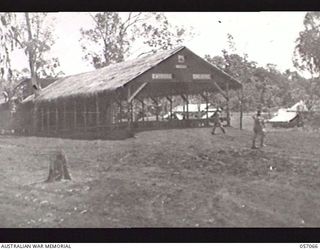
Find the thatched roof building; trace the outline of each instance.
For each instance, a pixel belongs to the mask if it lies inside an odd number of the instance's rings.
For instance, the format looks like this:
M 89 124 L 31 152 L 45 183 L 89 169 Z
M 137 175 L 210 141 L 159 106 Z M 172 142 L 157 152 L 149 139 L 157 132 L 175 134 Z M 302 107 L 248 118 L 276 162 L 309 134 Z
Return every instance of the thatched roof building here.
M 174 55 L 185 50 L 197 57 L 198 57 L 185 47 L 182 46 L 171 50 L 164 51 L 151 55 L 149 55 L 139 58 L 115 64 L 112 64 L 106 67 L 92 71 L 62 78 L 42 90 L 41 94 L 38 96 L 37 101 L 51 101 L 59 98 L 63 98 L 73 96 L 83 96 L 94 95 L 103 92 L 110 92 L 120 88 L 122 88 L 129 84 L 149 71 L 155 68 L 160 64 Z M 216 80 L 223 78 L 227 79 L 230 83 L 230 89 L 236 89 L 241 88 L 241 83 L 214 65 L 207 63 L 201 57 L 201 60 L 209 65 L 214 73 L 218 74 Z M 222 86 L 220 87 L 224 88 L 226 87 Z
M 34 113 L 36 121 L 33 125 L 35 131 L 45 131 L 50 134 L 54 130 L 58 135 L 60 131 L 69 131 L 80 130 L 87 131 L 89 127 L 100 128 L 118 126 L 124 120 L 129 123 L 133 121 L 133 100 L 139 100 L 144 108 L 144 98 L 152 98 L 156 103 L 158 98 L 166 98 L 170 101 L 171 96 L 181 95 L 188 104 L 188 95 L 201 94 L 205 99 L 204 92 L 219 92 L 228 100 L 228 91 L 232 89 L 236 90 L 242 87 L 241 83 L 220 69 L 201 58 L 185 47 L 180 47 L 174 49 L 115 64 L 93 71 L 65 77 L 58 80 L 43 89 L 37 97 L 31 96 L 24 101 L 27 106 L 34 105 Z M 124 118 L 123 113 L 131 113 L 131 117 Z

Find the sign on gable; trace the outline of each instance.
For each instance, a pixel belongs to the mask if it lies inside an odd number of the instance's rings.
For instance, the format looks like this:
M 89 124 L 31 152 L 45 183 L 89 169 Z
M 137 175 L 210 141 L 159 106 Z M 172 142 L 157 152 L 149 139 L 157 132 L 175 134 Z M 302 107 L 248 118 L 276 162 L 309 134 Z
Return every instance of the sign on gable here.
M 178 65 L 177 63 L 176 68 L 181 69 L 186 69 L 187 67 L 187 65 L 179 64 Z
M 178 63 L 184 63 L 185 61 L 185 59 L 184 55 L 178 55 Z
M 152 74 L 152 79 L 172 79 L 172 74 L 164 73 L 156 73 Z
M 209 74 L 194 74 L 192 75 L 194 80 L 211 80 L 211 75 Z

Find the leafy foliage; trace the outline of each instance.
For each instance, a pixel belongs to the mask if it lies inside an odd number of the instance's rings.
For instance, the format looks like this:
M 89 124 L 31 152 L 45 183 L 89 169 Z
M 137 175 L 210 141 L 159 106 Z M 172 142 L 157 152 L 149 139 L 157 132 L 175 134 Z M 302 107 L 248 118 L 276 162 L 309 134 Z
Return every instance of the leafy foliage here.
M 147 45 L 151 48 L 150 52 L 154 53 L 160 50 L 168 50 L 173 48 L 183 42 L 185 37 L 194 35 L 189 31 L 183 27 L 174 26 L 170 24 L 167 17 L 162 13 L 154 13 L 148 18 L 148 22 L 142 23 L 140 31 L 140 36 L 144 39 L 143 43 Z
M 94 27 L 90 29 L 81 29 L 81 38 L 80 40 L 82 49 L 84 53 L 84 59 L 92 64 L 96 68 L 100 68 L 108 65 L 112 63 L 122 62 L 130 54 L 132 46 L 139 36 L 139 42 L 146 45 L 152 49 L 146 53 L 153 53 L 157 51 L 169 49 L 181 43 L 187 32 L 184 28 L 180 28 L 170 25 L 170 24 L 166 16 L 162 13 L 151 13 L 131 12 L 125 17 L 116 12 L 102 12 L 91 16 L 94 23 Z
M 299 36 L 296 41 L 297 44 L 294 53 L 294 63 L 297 68 L 304 71 L 305 70 L 309 71 L 313 75 L 319 75 L 320 71 L 320 45 L 319 47 L 320 41 L 320 12 L 308 12 L 304 19 L 304 31 L 300 32 Z
M 11 52 L 17 47 L 17 43 L 13 37 L 15 37 L 17 33 L 15 25 L 16 23 L 16 16 L 12 13 L 1 13 L 0 16 L 0 69 L 1 79 L 5 79 L 9 81 L 11 81 L 13 76 L 13 71 L 11 63 Z
M 234 41 L 232 35 L 228 34 L 228 50 L 222 50 L 222 56 L 216 56 L 212 57 L 206 54 L 205 59 L 209 62 L 214 64 L 238 80 L 243 84 L 243 96 L 238 95 L 238 98 L 232 97 L 230 101 L 231 101 L 233 109 L 239 110 L 240 98 L 242 101 L 244 110 L 246 111 L 253 110 L 258 107 L 264 107 L 269 108 L 277 106 L 284 106 L 291 105 L 294 101 L 294 100 L 290 92 L 291 88 L 290 80 L 287 75 L 284 74 L 277 70 L 276 65 L 269 64 L 264 67 L 258 66 L 256 62 L 248 60 L 248 55 L 244 55 L 242 56 L 237 53 Z
M 1 86 L 4 92 L 8 93 L 9 99 L 13 96 L 17 96 L 19 94 L 15 92 L 17 82 L 23 78 L 30 77 L 32 73 L 31 71 L 34 69 L 34 74 L 36 78 L 42 78 L 50 76 L 54 77 L 63 74 L 63 72 L 59 70 L 59 60 L 55 57 L 49 56 L 49 52 L 54 42 L 53 31 L 53 27 L 46 21 L 47 17 L 47 13 L 28 13 L 29 26 L 27 23 L 27 13 L 0 13 L 0 60 Z M 24 69 L 20 72 L 12 68 L 11 61 L 12 53 L 18 49 L 23 49 L 29 63 L 29 69 Z
M 49 56 L 49 52 L 54 44 L 53 26 L 46 22 L 47 17 L 47 13 L 29 13 L 30 19 L 30 25 L 31 39 L 28 35 L 28 27 L 25 22 L 22 22 L 20 26 L 20 34 L 17 38 L 18 43 L 19 43 L 21 48 L 24 49 L 26 55 L 31 55 L 32 59 L 33 66 L 35 70 L 36 77 L 42 77 L 44 78 L 50 76 L 54 77 L 64 74 L 59 68 L 60 64 L 58 58 Z
M 313 106 L 317 103 L 319 104 L 320 90 L 320 24 L 320 12 L 308 12 L 305 16 L 303 24 L 304 24 L 304 30 L 300 32 L 299 36 L 296 41 L 296 45 L 294 53 L 293 61 L 295 66 L 298 70 L 304 71 L 308 71 L 311 75 L 311 79 L 305 79 L 298 74 L 294 77 L 295 82 L 293 92 L 293 96 L 298 96 L 302 99 L 306 100 L 307 105 L 309 108 Z
M 84 59 L 92 63 L 95 68 L 100 68 L 109 65 L 109 64 L 123 61 L 126 54 L 128 53 L 130 42 L 134 40 L 134 36 L 129 34 L 129 29 L 134 28 L 134 26 L 140 19 L 142 14 L 138 13 L 134 14 L 130 12 L 126 20 L 122 20 L 118 12 L 104 12 L 102 13 L 98 13 L 91 17 L 95 24 L 94 28 L 86 30 L 82 28 L 80 31 L 82 36 L 80 40 L 82 43 L 82 49 L 85 53 Z

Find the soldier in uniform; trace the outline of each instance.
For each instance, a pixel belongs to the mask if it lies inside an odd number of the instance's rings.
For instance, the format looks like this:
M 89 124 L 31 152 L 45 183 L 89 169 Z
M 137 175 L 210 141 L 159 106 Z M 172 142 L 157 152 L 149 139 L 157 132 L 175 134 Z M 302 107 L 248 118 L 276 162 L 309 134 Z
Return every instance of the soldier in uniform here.
M 260 147 L 266 146 L 264 145 L 265 131 L 265 122 L 262 116 L 261 117 L 261 112 L 260 108 L 257 112 L 257 114 L 252 117 L 254 120 L 254 128 L 253 126 L 254 133 L 252 147 L 252 149 L 257 149 L 255 140 L 256 142 L 257 137 L 260 137 Z
M 213 123 L 214 123 L 212 132 L 211 133 L 213 136 L 215 133 L 215 131 L 218 126 L 224 134 L 226 133 L 224 128 L 223 127 L 221 123 L 220 116 L 222 110 L 219 107 L 215 112 L 213 116 Z

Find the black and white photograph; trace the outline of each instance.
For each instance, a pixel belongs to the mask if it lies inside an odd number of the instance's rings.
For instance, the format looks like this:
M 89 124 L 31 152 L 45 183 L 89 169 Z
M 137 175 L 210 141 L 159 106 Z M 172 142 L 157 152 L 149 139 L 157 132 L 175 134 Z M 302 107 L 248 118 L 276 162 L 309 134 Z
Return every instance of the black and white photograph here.
M 320 227 L 320 217 L 320 12 L 294 11 L 262 12 L 113 12 L 0 12 L 0 159 L 1 165 L 0 198 L 0 228 L 251 228 Z

